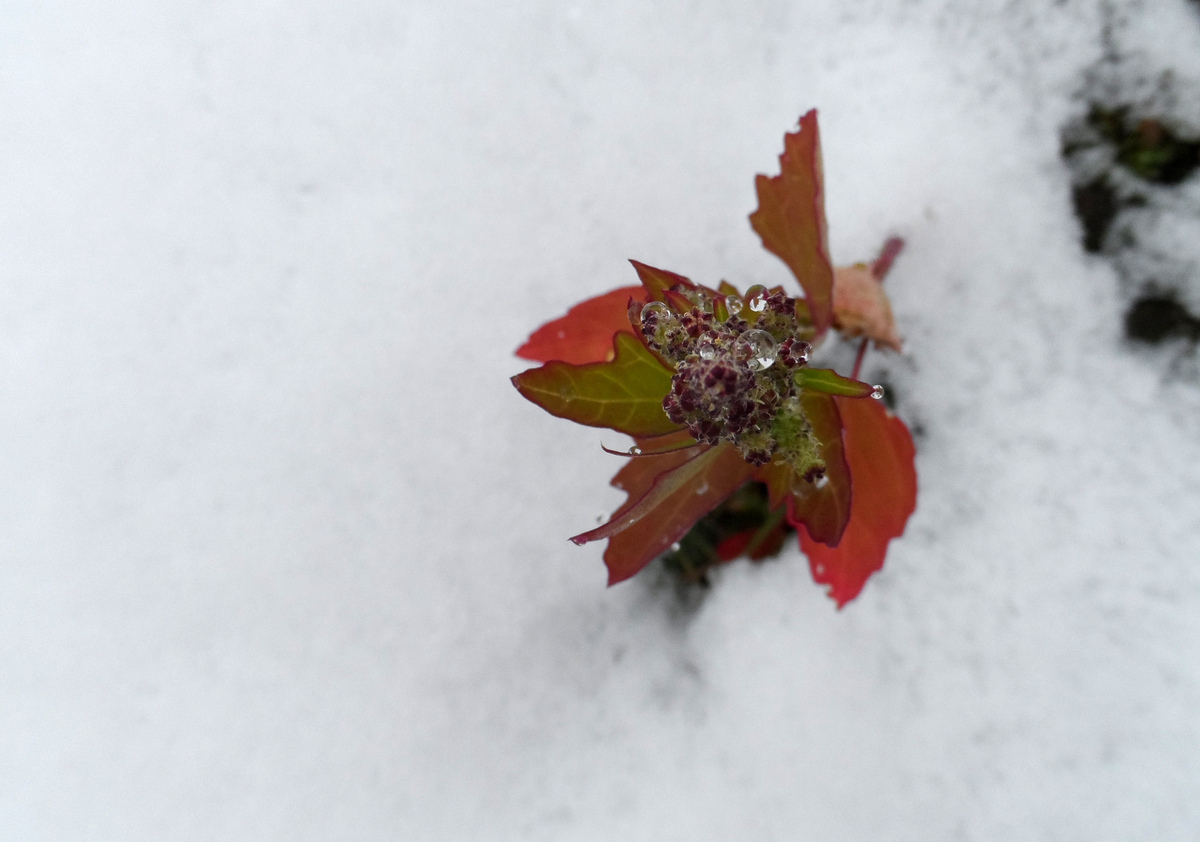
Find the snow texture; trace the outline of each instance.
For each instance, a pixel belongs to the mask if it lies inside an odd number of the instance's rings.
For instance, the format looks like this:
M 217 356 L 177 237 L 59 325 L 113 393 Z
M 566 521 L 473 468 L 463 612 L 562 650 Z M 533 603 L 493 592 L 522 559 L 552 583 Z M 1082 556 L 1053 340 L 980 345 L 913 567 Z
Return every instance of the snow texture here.
M 1123 315 L 1141 266 L 1168 259 L 1180 298 L 1200 305 L 1199 176 L 1125 220 L 1151 242 L 1137 267 L 1082 250 L 1060 135 L 1098 97 L 1122 100 L 1200 131 L 1200 5 L 1192 0 L 683 2 L 573 5 L 555 2 L 40 2 L 3 3 L 0 45 L 0 838 L 16 840 L 1194 840 L 1200 833 L 1200 386 L 1189 342 L 1143 347 L 1123 338 Z M 871 258 L 889 234 L 909 241 L 888 282 L 906 351 L 870 355 L 866 376 L 888 382 L 917 438 L 921 492 L 915 517 L 861 597 L 841 612 L 814 584 L 795 546 L 774 563 L 729 565 L 703 599 L 683 601 L 653 572 L 608 590 L 599 547 L 566 542 L 622 499 L 606 482 L 618 465 L 598 447 L 620 438 L 557 421 L 521 399 L 506 379 L 524 366 L 510 354 L 534 328 L 584 297 L 633 282 L 630 256 L 708 282 L 785 283 L 787 270 L 750 233 L 754 173 L 774 171 L 784 132 L 811 106 L 821 109 L 832 248 L 840 264 Z

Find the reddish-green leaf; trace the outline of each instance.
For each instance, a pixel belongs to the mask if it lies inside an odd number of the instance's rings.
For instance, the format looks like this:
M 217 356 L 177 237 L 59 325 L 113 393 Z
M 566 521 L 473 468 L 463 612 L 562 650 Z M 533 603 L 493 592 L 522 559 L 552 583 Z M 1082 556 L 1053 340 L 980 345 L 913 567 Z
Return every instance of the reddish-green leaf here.
M 613 356 L 613 335 L 618 332 L 633 332 L 628 319 L 628 303 L 631 298 L 643 303 L 647 300 L 645 289 L 639 286 L 621 288 L 587 300 L 571 308 L 566 315 L 544 325 L 532 334 L 515 354 L 519 357 L 537 362 L 557 360 L 578 365 L 611 360 Z
M 698 520 L 725 500 L 751 475 L 753 469 L 732 445 L 723 443 L 714 447 L 699 446 L 658 456 L 633 458 L 612 480 L 614 486 L 627 492 L 629 498 L 605 526 L 572 538 L 578 543 L 609 537 L 609 543 L 604 555 L 610 586 L 633 576 L 682 537 Z M 686 431 L 677 434 L 681 442 L 686 441 Z
M 839 403 L 832 397 L 819 392 L 803 392 L 800 398 L 801 405 L 819 443 L 818 451 L 827 468 L 823 479 L 815 483 L 806 481 L 792 472 L 791 493 L 787 500 L 789 522 L 796 527 L 803 523 L 814 538 L 830 545 L 836 545 L 841 539 L 851 515 L 851 473 L 845 453 Z M 775 505 L 775 496 L 773 492 L 771 503 Z
M 673 272 L 652 267 L 635 260 L 630 260 L 650 299 L 660 301 L 664 299 L 663 292 L 679 285 L 689 288 L 696 288 L 695 284 L 686 277 Z
M 785 135 L 784 151 L 780 158 L 781 174 L 775 177 L 757 176 L 755 181 L 760 206 L 750 217 L 751 225 L 762 239 L 764 247 L 782 259 L 796 277 L 805 292 L 814 325 L 819 335 L 828 329 L 832 321 L 834 273 L 828 245 L 821 152 L 816 110 L 811 110 L 801 118 L 799 131 Z
M 707 470 L 714 457 L 718 455 L 712 447 L 698 444 L 682 451 L 684 457 L 679 464 L 670 469 L 656 473 L 654 482 L 637 501 L 631 499 L 606 523 L 596 528 L 572 537 L 572 541 L 578 545 L 614 537 L 632 526 L 653 511 L 667 499 L 686 486 L 697 487 L 692 482 Z
M 831 369 L 817 369 L 805 367 L 795 372 L 792 379 L 802 390 L 819 392 L 830 395 L 854 398 L 864 398 L 872 395 L 874 387 L 870 384 L 854 379 L 843 377 Z
M 555 415 L 589 426 L 605 427 L 636 436 L 654 436 L 671 432 L 681 428 L 667 417 L 661 403 L 669 388 L 673 373 L 632 334 L 620 332 L 614 338 L 615 355 L 613 361 L 576 365 L 554 360 L 539 368 L 529 370 L 511 379 L 523 396 Z
M 903 533 L 908 519 L 915 508 L 917 489 L 913 442 L 907 427 L 879 402 L 836 398 L 845 430 L 846 449 L 854 488 L 853 506 L 847 528 L 835 548 L 818 541 L 813 533 L 800 529 L 800 546 L 808 557 L 815 582 L 829 586 L 829 594 L 840 607 L 857 596 L 870 576 L 882 567 L 889 541 Z

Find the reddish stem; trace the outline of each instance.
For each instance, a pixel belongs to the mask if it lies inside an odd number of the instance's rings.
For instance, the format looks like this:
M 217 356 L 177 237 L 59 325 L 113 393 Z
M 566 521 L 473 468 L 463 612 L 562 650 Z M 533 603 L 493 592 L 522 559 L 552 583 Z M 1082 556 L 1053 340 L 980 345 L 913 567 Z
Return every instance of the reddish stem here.
M 603 451 L 609 454 L 626 458 L 637 458 L 657 456 L 681 451 L 696 447 L 700 444 L 692 439 L 686 443 L 672 447 L 659 450 L 643 450 L 639 447 L 638 452 L 620 451 L 609 448 L 602 443 L 600 445 Z
M 860 370 L 864 360 L 868 344 L 868 339 L 864 337 L 860 344 L 856 357 L 852 373 L 850 378 L 857 380 L 859 377 Z
M 881 282 L 889 271 L 894 261 L 906 245 L 902 237 L 891 237 L 885 243 L 880 254 L 871 266 L 871 271 L 875 278 Z

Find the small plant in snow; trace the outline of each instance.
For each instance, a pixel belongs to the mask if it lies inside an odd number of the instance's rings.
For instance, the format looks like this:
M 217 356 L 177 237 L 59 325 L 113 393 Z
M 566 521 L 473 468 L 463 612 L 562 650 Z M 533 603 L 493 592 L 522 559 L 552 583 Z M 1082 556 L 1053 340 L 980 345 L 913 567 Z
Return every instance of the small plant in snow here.
M 534 333 L 517 354 L 545 364 L 512 378 L 520 393 L 555 416 L 628 434 L 636 441 L 612 483 L 629 497 L 606 524 L 571 538 L 577 545 L 605 538 L 610 585 L 630 578 L 658 556 L 688 579 L 702 580 L 709 566 L 744 555 L 757 559 L 778 553 L 789 530 L 796 530 L 817 582 L 828 586 L 839 607 L 858 595 L 869 576 L 881 568 L 889 541 L 902 533 L 917 499 L 913 442 L 907 427 L 880 403 L 883 388 L 856 380 L 868 340 L 897 351 L 901 347 L 881 281 L 903 244 L 891 239 L 875 264 L 834 269 L 828 252 L 817 113 L 811 110 L 785 139 L 780 176 L 756 178 L 759 207 L 749 218 L 765 247 L 788 265 L 805 294 L 795 299 L 781 287 L 753 286 L 743 292 L 724 281 L 713 290 L 683 276 L 632 261 L 641 284 L 588 299 Z M 851 377 L 809 365 L 810 353 L 832 329 L 863 340 Z

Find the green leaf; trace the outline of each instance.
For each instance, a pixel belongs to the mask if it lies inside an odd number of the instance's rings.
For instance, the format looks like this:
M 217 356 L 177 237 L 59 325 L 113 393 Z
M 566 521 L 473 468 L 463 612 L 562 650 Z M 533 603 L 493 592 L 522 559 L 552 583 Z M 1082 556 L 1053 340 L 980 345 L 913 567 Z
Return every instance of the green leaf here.
M 554 415 L 589 426 L 604 427 L 635 436 L 654 436 L 672 432 L 681 428 L 666 416 L 661 403 L 670 388 L 672 372 L 632 334 L 621 332 L 614 336 L 615 357 L 612 361 L 577 365 L 555 361 L 513 377 L 512 381 L 522 395 Z
M 792 377 L 797 386 L 803 390 L 850 398 L 866 398 L 872 395 L 874 388 L 871 384 L 842 376 L 830 369 L 817 369 L 806 367 L 799 369 Z

